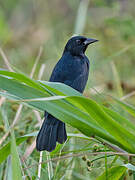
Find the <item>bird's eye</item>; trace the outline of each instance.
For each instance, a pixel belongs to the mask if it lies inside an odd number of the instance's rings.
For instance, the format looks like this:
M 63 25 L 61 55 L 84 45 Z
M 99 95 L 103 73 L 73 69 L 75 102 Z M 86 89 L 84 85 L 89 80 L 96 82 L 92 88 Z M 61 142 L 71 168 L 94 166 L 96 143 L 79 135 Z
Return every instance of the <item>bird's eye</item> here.
M 77 44 L 80 45 L 81 44 L 81 40 L 76 40 Z
M 85 42 L 84 40 L 82 44 L 85 45 L 86 45 Z

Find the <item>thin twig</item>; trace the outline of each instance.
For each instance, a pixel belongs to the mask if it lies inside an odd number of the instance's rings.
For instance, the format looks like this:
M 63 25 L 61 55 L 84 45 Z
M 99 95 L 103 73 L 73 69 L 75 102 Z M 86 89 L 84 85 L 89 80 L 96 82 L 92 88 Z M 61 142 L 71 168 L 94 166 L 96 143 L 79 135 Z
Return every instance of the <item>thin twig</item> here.
M 122 97 L 123 95 L 123 91 L 121 85 L 119 76 L 115 63 L 113 61 L 109 64 L 111 64 L 111 69 L 112 67 L 113 74 L 115 81 L 116 86 L 118 93 L 119 97 Z
M 39 162 L 38 167 L 38 179 L 40 179 L 41 175 L 42 161 L 43 155 L 43 151 L 41 151 L 40 154 Z M 42 121 L 41 120 L 40 127 L 41 128 Z M 36 146 L 36 145 L 35 144 L 35 146 Z
M 23 106 L 24 105 L 20 104 L 15 116 L 14 120 L 11 126 L 9 127 L 12 128 L 13 128 L 18 121 L 22 110 Z
M 30 180 L 32 180 L 31 174 L 30 174 L 28 170 L 27 169 L 28 178 L 29 176 Z M 23 160 L 22 159 L 24 167 L 28 168 L 27 167 L 26 162 Z M 24 177 L 24 179 L 25 179 L 25 178 Z
M 39 162 L 38 169 L 38 177 L 40 180 L 41 174 L 41 167 L 42 163 L 43 151 L 41 151 L 40 154 Z
M 5 64 L 7 67 L 9 71 L 13 72 L 13 70 L 10 66 L 10 64 L 7 57 L 1 47 L 0 49 L 0 53 L 5 63 Z M 0 106 L 3 104 L 6 98 L 4 97 L 3 96 L 0 100 Z
M 6 98 L 5 97 L 1 97 L 0 100 L 0 105 L 1 107 L 4 102 Z
M 128 98 L 130 98 L 130 97 L 135 95 L 135 91 L 132 91 L 132 92 L 126 95 L 121 98 L 120 99 L 120 100 L 124 100 Z
M 42 124 L 42 120 L 40 116 L 40 113 L 38 111 L 34 110 L 33 111 L 37 119 L 39 124 L 41 125 Z
M 104 145 L 108 146 L 108 147 L 117 152 L 124 153 L 125 153 L 127 152 L 122 149 L 114 145 L 102 140 L 101 138 L 96 136 L 95 138 L 101 143 Z
M 26 160 L 31 154 L 33 152 L 33 148 L 34 150 L 36 145 L 36 140 L 34 140 L 31 145 L 27 148 L 22 158 L 22 160 Z
M 63 160 L 67 159 L 71 157 L 78 157 L 86 155 L 86 154 L 90 156 L 101 155 L 106 155 L 104 154 L 111 155 L 115 155 L 124 156 L 131 157 L 135 157 L 135 154 L 129 153 L 114 152 L 93 152 L 95 153 L 88 152 L 84 152 L 86 153 L 82 153 L 72 154 L 71 156 L 71 154 L 59 157 L 53 158 L 49 160 L 44 161 L 41 163 L 47 163 L 51 161 L 56 161 Z M 32 168 L 32 167 L 37 165 L 38 164 L 33 164 L 33 165 L 26 167 L 28 168 Z M 24 169 L 26 169 L 25 167 Z
M 20 104 L 15 116 L 14 120 L 13 121 L 13 122 L 8 130 L 5 135 L 1 138 L 0 142 L 0 146 L 2 144 L 7 137 L 11 130 L 15 125 L 18 121 L 20 116 L 21 111 L 23 106 L 24 105 Z
M 47 160 L 48 172 L 48 176 L 49 180 L 51 180 L 53 176 L 53 168 L 51 159 L 50 154 L 51 153 L 46 151 Z
M 40 165 L 42 165 L 43 151 L 41 151 L 40 154 L 39 162 L 38 169 L 38 176 L 39 180 L 41 176 L 41 170 L 42 166 Z M 41 80 L 43 73 L 45 69 L 45 64 L 43 65 L 41 65 L 41 67 L 39 71 L 38 78 L 40 80 Z M 40 128 L 42 124 L 42 121 L 40 115 L 38 111 L 34 110 L 34 113 L 37 115 L 37 119 L 40 123 Z
M 30 78 L 32 78 L 36 69 L 38 63 L 40 59 L 43 49 L 42 45 L 39 50 L 38 55 L 36 59 L 33 67 L 30 75 Z
M 41 80 L 44 72 L 45 70 L 45 66 L 46 68 L 45 64 L 42 64 L 40 69 L 39 72 L 38 79 Z
M 9 61 L 7 57 L 1 47 L 0 49 L 0 53 L 9 71 L 13 72 L 13 70 L 10 65 Z
M 0 147 L 1 145 L 7 137 L 9 133 L 9 132 L 8 130 L 0 140 Z

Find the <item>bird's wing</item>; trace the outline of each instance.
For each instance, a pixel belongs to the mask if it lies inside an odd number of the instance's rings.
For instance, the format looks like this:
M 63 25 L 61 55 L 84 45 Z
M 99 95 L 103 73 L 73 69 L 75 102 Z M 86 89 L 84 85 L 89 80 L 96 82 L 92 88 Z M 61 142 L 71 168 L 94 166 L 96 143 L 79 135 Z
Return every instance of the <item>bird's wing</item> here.
M 89 71 L 89 61 L 86 56 L 85 61 L 86 64 L 85 69 L 83 69 L 81 74 L 78 74 L 74 80 L 73 81 L 69 80 L 67 80 L 64 82 L 65 84 L 70 86 L 80 92 L 83 93 L 84 90 L 88 79 Z
M 59 61 L 56 65 L 52 73 L 49 81 L 54 82 L 59 82 L 64 83 L 64 79 L 66 75 L 64 74 L 66 74 L 64 70 L 62 69 L 64 69 L 62 63 Z

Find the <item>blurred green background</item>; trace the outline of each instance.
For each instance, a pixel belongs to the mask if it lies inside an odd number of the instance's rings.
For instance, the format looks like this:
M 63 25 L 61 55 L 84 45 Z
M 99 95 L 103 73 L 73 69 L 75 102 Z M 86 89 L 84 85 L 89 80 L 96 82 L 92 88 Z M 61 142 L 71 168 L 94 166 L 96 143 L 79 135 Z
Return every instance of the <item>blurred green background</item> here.
M 57 0 L 53 1 L 33 0 L 28 1 L 26 0 L 21 1 L 15 0 L 10 1 L 8 0 L 0 1 L 0 44 L 9 59 L 11 64 L 15 66 L 22 71 L 29 74 L 37 56 L 40 46 L 43 46 L 43 53 L 37 68 L 37 74 L 41 64 L 45 64 L 46 68 L 42 79 L 48 80 L 52 70 L 57 61 L 61 57 L 64 46 L 68 39 L 77 31 L 76 29 L 78 9 L 80 4 L 79 0 L 74 1 L 70 0 Z M 91 61 L 91 75 L 89 79 L 88 88 L 95 86 L 100 86 L 105 83 L 111 89 L 113 85 L 114 78 L 110 61 L 114 61 L 119 75 L 125 89 L 130 92 L 130 86 L 134 86 L 135 70 L 134 71 L 135 57 L 135 13 L 134 9 L 135 1 L 123 0 L 88 0 L 90 1 L 84 0 L 84 4 L 87 4 L 87 13 L 85 18 L 85 22 L 79 22 L 81 27 L 83 23 L 85 24 L 83 30 L 80 30 L 81 34 L 90 37 L 99 39 L 99 42 L 88 48 L 87 53 L 88 56 Z M 0 67 L 5 67 L 2 59 L 0 56 Z M 36 74 L 34 78 L 37 78 Z
M 53 68 L 61 56 L 65 45 L 69 38 L 76 33 L 89 37 L 99 39 L 98 43 L 93 44 L 88 48 L 86 53 L 90 61 L 91 66 L 89 80 L 84 95 L 93 98 L 97 101 L 107 104 L 109 99 L 108 97 L 103 95 L 108 93 L 117 97 L 121 97 L 134 91 L 135 91 L 135 9 L 135 0 L 81 0 L 83 1 L 77 0 L 56 0 L 52 1 L 46 0 L 25 0 L 21 1 L 17 0 L 0 0 L 0 46 L 5 53 L 10 63 L 15 67 L 26 74 L 29 75 L 33 67 L 40 48 L 43 47 L 43 51 L 36 69 L 34 76 L 35 79 L 38 79 L 38 74 L 42 65 L 45 64 L 45 69 L 41 80 L 48 80 L 51 74 Z M 66 167 L 73 166 L 74 170 L 73 175 L 73 179 L 93 179 L 103 172 L 104 162 L 100 161 L 96 162 L 94 170 L 88 169 L 87 171 L 87 164 L 80 157 L 75 161 L 71 161 Z M 33 131 L 37 130 L 37 120 L 32 112 L 29 108 L 24 107 L 20 119 L 21 119 L 20 124 L 15 127 L 17 136 L 33 132 Z M 8 101 L 3 105 L 0 117 L 1 124 L 3 125 L 3 117 L 8 118 L 10 123 L 11 123 L 16 112 L 18 104 L 11 101 Z M 72 141 L 66 145 L 67 150 L 76 150 L 86 148 L 95 144 L 86 144 L 89 142 L 80 140 Z M 39 155 L 36 151 L 28 159 L 28 164 L 35 163 L 38 161 Z M 64 162 L 61 162 L 61 170 L 58 174 L 56 179 L 60 179 L 61 175 L 63 175 L 66 168 Z M 21 155 L 23 155 L 26 148 L 34 139 L 29 138 L 26 145 L 19 149 Z M 2 56 L 0 56 L 0 68 L 7 68 L 3 60 Z M 35 168 L 34 168 L 29 171 L 32 177 L 36 177 Z M 0 135 L 4 135 L 5 132 L 0 125 Z M 129 99 L 130 103 L 134 104 L 134 98 Z M 98 93 L 101 93 L 100 98 Z M 72 175 L 69 173 L 69 178 Z M 118 111 L 122 111 L 124 113 L 120 108 Z M 67 128 L 71 131 L 71 128 Z

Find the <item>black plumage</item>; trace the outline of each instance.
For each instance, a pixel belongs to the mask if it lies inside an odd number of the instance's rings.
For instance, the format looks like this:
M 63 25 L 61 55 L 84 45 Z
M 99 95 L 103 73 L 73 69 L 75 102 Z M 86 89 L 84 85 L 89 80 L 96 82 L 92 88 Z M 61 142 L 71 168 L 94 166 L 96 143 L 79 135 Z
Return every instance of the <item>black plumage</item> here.
M 83 93 L 85 87 L 88 79 L 89 71 L 89 61 L 87 57 L 85 56 L 85 52 L 89 44 L 96 42 L 97 40 L 84 37 L 85 36 L 75 36 L 70 39 L 67 43 L 64 50 L 63 54 L 61 58 L 56 65 L 54 69 L 50 78 L 51 83 L 52 82 L 60 82 L 65 84 L 73 88 L 82 93 Z M 40 151 L 45 150 L 50 151 L 54 150 L 56 146 L 56 142 L 60 143 L 61 144 L 65 142 L 67 138 L 65 123 L 62 122 L 46 112 L 45 113 L 45 119 L 39 132 L 37 138 L 36 143 L 36 147 L 38 151 Z

